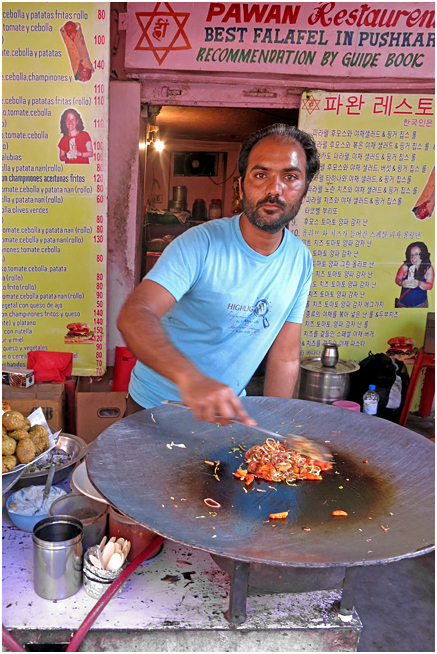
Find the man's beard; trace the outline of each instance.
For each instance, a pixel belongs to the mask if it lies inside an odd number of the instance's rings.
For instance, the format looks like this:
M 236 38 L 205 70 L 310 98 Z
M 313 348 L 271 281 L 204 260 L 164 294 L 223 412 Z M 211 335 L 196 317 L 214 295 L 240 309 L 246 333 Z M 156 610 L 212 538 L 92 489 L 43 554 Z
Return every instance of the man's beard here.
M 242 202 L 244 214 L 252 225 L 268 233 L 276 233 L 282 230 L 298 213 L 302 203 L 303 195 L 296 202 L 289 206 L 277 196 L 270 196 L 260 201 L 255 205 L 249 201 L 243 190 L 243 198 Z M 266 204 L 275 204 L 284 212 L 273 222 L 268 222 L 262 217 L 260 209 Z

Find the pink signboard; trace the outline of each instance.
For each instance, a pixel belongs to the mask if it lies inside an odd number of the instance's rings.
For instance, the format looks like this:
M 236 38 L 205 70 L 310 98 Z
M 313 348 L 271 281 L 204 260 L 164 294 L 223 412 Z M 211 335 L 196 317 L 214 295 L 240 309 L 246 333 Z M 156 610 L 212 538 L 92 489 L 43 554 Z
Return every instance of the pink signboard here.
M 326 2 L 271 3 L 167 2 L 138 3 L 128 3 L 126 54 L 125 66 L 128 71 L 154 70 L 167 70 L 262 74 L 270 73 L 300 76 L 416 79 L 430 79 L 434 78 L 435 34 L 435 12 L 433 3 L 348 3 Z

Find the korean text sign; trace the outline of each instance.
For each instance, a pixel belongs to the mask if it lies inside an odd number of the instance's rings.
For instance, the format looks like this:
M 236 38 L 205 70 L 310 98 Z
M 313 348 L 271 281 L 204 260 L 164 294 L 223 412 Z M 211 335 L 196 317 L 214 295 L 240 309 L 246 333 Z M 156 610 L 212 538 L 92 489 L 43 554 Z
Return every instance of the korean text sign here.
M 336 93 L 309 92 L 302 96 L 299 127 L 312 135 L 319 151 L 321 166 L 292 228 L 312 251 L 314 264 L 313 282 L 302 332 L 302 353 L 306 356 L 318 356 L 325 340 L 335 340 L 341 348 L 341 358 L 363 358 L 371 351 L 387 351 L 387 340 L 399 336 L 413 337 L 418 348 L 422 345 L 427 312 L 434 310 L 435 147 L 434 130 L 435 97 L 427 95 Z

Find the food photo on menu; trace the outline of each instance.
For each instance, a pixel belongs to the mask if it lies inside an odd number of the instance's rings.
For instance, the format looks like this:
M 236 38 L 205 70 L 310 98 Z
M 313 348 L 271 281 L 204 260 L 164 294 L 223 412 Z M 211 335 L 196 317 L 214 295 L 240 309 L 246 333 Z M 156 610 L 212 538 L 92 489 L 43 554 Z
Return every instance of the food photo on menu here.
M 95 343 L 95 335 L 93 329 L 92 331 L 89 324 L 83 323 L 71 323 L 67 325 L 68 332 L 65 336 L 64 341 L 66 344 Z
M 81 25 L 79 22 L 67 21 L 60 29 L 61 35 L 65 44 L 69 58 L 72 71 L 76 81 L 86 82 L 90 80 L 95 71 L 89 55 Z

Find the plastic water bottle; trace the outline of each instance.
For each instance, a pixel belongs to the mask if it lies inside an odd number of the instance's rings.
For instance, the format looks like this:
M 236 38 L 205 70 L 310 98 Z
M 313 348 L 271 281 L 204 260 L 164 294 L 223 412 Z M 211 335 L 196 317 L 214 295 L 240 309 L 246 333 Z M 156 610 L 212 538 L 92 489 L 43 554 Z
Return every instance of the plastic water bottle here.
M 375 385 L 370 384 L 368 391 L 364 394 L 363 399 L 363 413 L 371 415 L 377 415 L 378 404 L 379 400 L 379 396 L 375 390 Z

